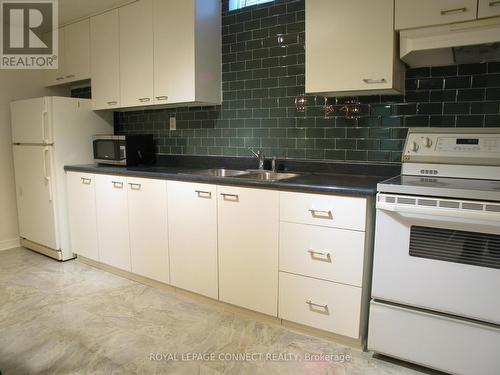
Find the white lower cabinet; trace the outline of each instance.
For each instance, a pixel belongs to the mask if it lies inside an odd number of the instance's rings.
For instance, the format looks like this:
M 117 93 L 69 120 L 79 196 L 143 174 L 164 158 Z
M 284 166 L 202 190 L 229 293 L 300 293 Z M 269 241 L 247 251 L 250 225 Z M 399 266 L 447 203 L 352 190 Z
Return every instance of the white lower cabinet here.
M 95 192 L 95 175 L 84 173 L 68 172 L 67 177 L 68 203 L 70 232 L 72 251 L 78 255 L 97 261 L 99 260 L 97 233 Z
M 365 239 L 365 233 L 363 232 L 309 225 L 281 222 L 280 227 L 280 270 L 298 274 L 361 287 L 362 283 Z
M 171 284 L 175 286 L 207 296 L 214 299 L 218 299 L 217 230 L 217 203 L 216 196 L 217 190 L 215 185 L 190 183 L 186 182 L 168 181 L 168 206 Z
M 105 264 L 131 272 L 128 209 L 126 182 L 126 178 L 122 176 L 104 175 L 95 175 L 96 188 L 97 227 L 99 247 L 99 261 Z
M 353 338 L 358 339 L 360 332 L 361 296 L 362 292 L 361 288 L 336 283 L 292 274 L 280 272 L 279 285 L 279 317 L 283 319 Z
M 219 277 L 219 294 L 222 301 L 273 316 L 277 316 L 278 266 L 279 201 L 279 191 L 222 186 L 217 187 L 218 204 Z
M 170 283 L 169 272 L 169 265 L 167 219 L 167 198 L 166 181 L 150 179 L 127 177 L 127 184 L 128 212 L 131 263 L 131 272 L 149 278 L 166 283 Z

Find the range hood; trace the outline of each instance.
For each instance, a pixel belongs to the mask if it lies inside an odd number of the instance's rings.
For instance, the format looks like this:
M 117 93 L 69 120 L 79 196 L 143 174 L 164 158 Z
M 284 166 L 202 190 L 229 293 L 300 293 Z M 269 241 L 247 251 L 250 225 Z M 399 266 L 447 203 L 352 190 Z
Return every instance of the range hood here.
M 406 30 L 400 31 L 400 58 L 411 67 L 437 66 L 457 64 L 500 60 L 500 17 L 495 18 L 430 27 Z

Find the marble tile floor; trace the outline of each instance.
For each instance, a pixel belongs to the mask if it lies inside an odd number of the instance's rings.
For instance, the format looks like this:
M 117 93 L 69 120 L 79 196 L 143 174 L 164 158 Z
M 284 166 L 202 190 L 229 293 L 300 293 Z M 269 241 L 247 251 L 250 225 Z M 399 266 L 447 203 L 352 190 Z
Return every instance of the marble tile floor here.
M 406 374 L 422 374 L 416 369 L 399 365 L 333 342 L 293 332 L 273 323 L 257 320 L 214 304 L 204 302 L 176 292 L 146 286 L 75 261 L 61 263 L 22 248 L 0 251 L 0 370 L 3 375 L 36 374 L 198 374 L 206 375 L 227 374 L 330 374 L 334 375 L 367 374 L 381 375 Z M 345 357 L 345 360 L 329 361 L 316 358 L 307 360 L 307 356 L 323 354 Z M 224 360 L 233 353 L 246 353 L 251 357 L 246 360 Z M 214 359 L 187 358 L 201 353 L 213 353 Z M 261 360 L 268 355 L 274 355 L 276 360 Z

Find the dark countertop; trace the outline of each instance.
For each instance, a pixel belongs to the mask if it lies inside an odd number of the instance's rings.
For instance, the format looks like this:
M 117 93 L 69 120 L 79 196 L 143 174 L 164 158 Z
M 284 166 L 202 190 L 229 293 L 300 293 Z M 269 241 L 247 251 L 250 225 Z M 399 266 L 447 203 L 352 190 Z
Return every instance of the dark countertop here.
M 371 169 L 369 164 L 332 163 L 332 165 L 325 167 L 323 163 L 316 165 L 312 162 L 301 162 L 296 164 L 283 162 L 280 166 L 280 171 L 295 171 L 301 174 L 297 177 L 279 181 L 264 181 L 233 177 L 221 177 L 205 176 L 193 174 L 195 170 L 210 168 L 218 168 L 222 165 L 214 165 L 210 166 L 204 165 L 196 167 L 187 163 L 180 165 L 182 163 L 172 163 L 168 166 L 159 165 L 151 166 L 125 167 L 106 165 L 77 165 L 65 166 L 65 171 L 71 171 L 98 174 L 108 174 L 137 177 L 205 183 L 224 185 L 232 185 L 245 187 L 266 188 L 288 191 L 325 193 L 334 194 L 360 196 L 371 196 L 376 194 L 378 183 L 399 174 L 399 166 L 388 165 L 384 167 L 376 164 Z M 239 169 L 233 164 L 224 166 L 227 168 Z M 240 166 L 240 169 L 248 169 L 246 168 Z M 372 169 L 374 174 L 369 174 Z M 335 173 L 336 169 L 341 173 Z

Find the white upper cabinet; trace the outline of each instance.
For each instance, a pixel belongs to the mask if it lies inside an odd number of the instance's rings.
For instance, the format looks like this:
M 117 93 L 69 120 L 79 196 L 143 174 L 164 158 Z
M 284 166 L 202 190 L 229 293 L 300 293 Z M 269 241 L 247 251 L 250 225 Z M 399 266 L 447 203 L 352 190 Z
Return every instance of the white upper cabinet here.
M 70 81 L 77 81 L 91 78 L 90 77 L 90 23 L 89 18 L 72 24 L 65 27 L 64 47 L 66 63 L 65 61 L 66 78 Z
M 92 96 L 92 105 L 94 110 L 102 109 L 115 108 L 120 105 L 120 82 L 119 59 L 119 10 L 115 9 L 91 18 L 90 22 L 91 54 L 91 74 Z
M 88 79 L 90 78 L 90 22 L 88 18 L 84 20 L 70 24 L 59 29 L 59 50 L 58 54 L 59 60 L 59 66 L 57 70 L 45 70 L 45 82 L 46 86 L 58 85 Z
M 166 104 L 196 102 L 219 104 L 221 100 L 221 53 L 220 0 L 185 0 L 180 2 L 176 0 L 153 0 L 154 50 L 154 99 L 156 104 Z
M 394 0 L 367 1 L 363 0 L 306 0 L 305 6 L 306 48 L 305 73 L 306 93 L 321 94 L 328 96 L 342 96 L 399 93 L 403 91 L 404 81 L 404 68 L 398 57 L 397 44 L 397 37 L 394 31 Z
M 478 11 L 478 18 L 484 18 L 489 17 L 500 16 L 500 0 L 479 0 Z
M 96 214 L 95 189 L 95 177 L 91 174 L 72 172 L 67 172 L 68 205 L 69 220 L 71 243 L 71 248 L 74 253 L 99 262 Z
M 279 191 L 223 186 L 218 186 L 218 221 L 219 265 L 219 300 L 232 304 L 273 316 L 277 316 L 279 216 Z
M 136 274 L 165 283 L 169 283 L 168 235 L 167 226 L 167 196 L 166 181 L 160 180 L 127 177 L 128 212 L 131 264 L 131 271 Z
M 397 30 L 422 27 L 457 22 L 472 20 L 476 19 L 477 11 L 477 0 L 417 0 L 395 0 L 395 29 Z
M 171 284 L 180 288 L 204 295 L 214 299 L 218 298 L 217 220 L 216 185 L 190 183 L 186 182 L 168 181 L 167 185 L 168 199 L 169 232 Z
M 121 107 L 129 107 L 151 105 L 153 100 L 153 13 L 152 0 L 140 0 L 120 8 L 119 13 L 120 21 L 119 36 L 120 62 L 119 66 L 120 76 L 120 91 Z

